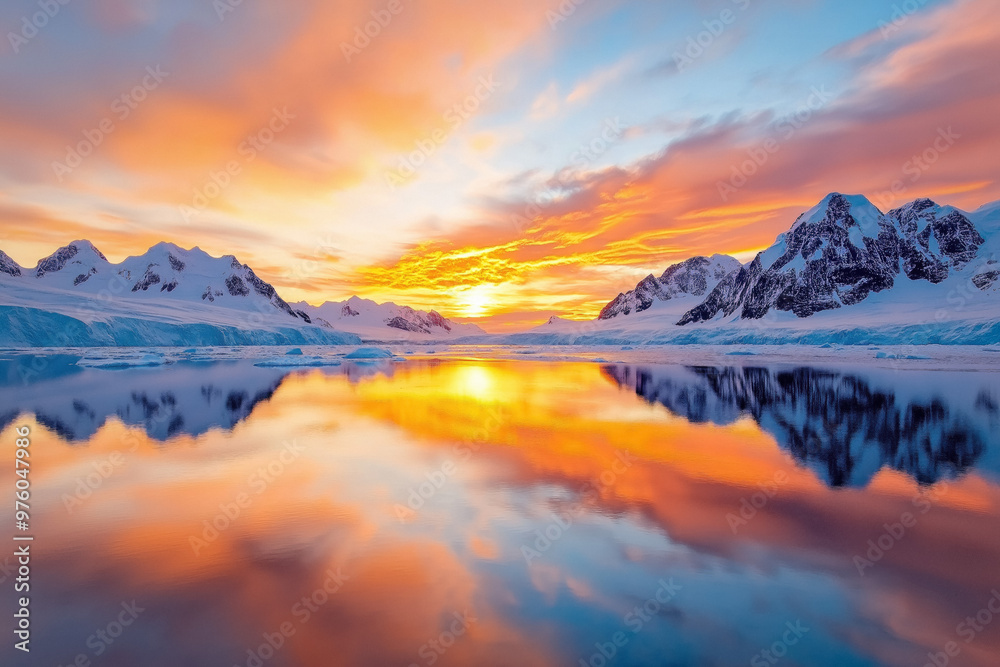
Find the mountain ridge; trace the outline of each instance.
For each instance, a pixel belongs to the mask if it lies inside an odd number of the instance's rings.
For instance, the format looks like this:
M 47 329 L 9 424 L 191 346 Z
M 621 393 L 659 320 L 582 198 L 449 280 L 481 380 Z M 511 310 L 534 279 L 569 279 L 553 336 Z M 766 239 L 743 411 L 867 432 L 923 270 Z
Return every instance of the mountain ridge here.
M 198 248 L 185 249 L 168 242 L 159 242 L 142 253 L 112 264 L 89 240 L 76 240 L 39 259 L 34 268 L 22 267 L 5 253 L 0 253 L 0 314 L 8 324 L 0 334 L 0 344 L 13 346 L 64 345 L 251 345 L 256 344 L 359 343 L 361 338 L 312 321 L 307 312 L 293 309 L 271 285 L 233 255 L 214 257 Z
M 291 305 L 339 329 L 367 337 L 384 338 L 420 339 L 425 337 L 442 338 L 486 334 L 483 330 L 475 324 L 457 323 L 443 316 L 435 310 L 425 311 L 398 305 L 392 302 L 379 303 L 355 295 L 343 301 L 328 301 L 318 306 L 313 306 L 303 301 Z
M 787 231 L 778 235 L 774 243 L 745 264 L 735 266 L 709 290 L 701 301 L 667 324 L 687 325 L 758 320 L 774 312 L 787 312 L 802 320 L 822 312 L 849 308 L 913 280 L 937 284 L 968 270 L 969 265 L 981 260 L 969 276 L 975 287 L 985 292 L 995 290 L 1000 279 L 997 263 L 996 227 L 1000 214 L 1000 202 L 989 203 L 970 213 L 922 197 L 884 214 L 862 195 L 844 195 L 834 191 L 799 216 Z M 696 257 L 669 267 L 660 279 L 648 276 L 629 292 L 619 294 L 605 306 L 597 320 L 633 315 L 651 307 L 660 296 L 663 279 L 671 269 L 708 258 Z
M 729 274 L 738 269 L 740 265 L 736 259 L 727 255 L 714 254 L 710 257 L 696 256 L 670 266 L 657 278 L 652 273 L 638 283 L 635 289 L 620 294 L 603 308 L 597 319 L 606 320 L 622 315 L 643 312 L 662 302 L 688 302 L 693 297 L 703 296 Z

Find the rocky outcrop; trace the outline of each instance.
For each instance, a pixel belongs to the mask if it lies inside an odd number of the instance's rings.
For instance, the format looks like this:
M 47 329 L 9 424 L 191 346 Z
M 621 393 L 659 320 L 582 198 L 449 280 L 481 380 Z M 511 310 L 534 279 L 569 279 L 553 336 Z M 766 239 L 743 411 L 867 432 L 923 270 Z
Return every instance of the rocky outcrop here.
M 4 273 L 13 277 L 20 277 L 22 273 L 21 267 L 10 257 L 2 251 L 0 251 L 0 272 Z
M 146 270 L 142 278 L 134 284 L 131 290 L 132 292 L 143 291 L 147 291 L 150 286 L 161 283 L 161 276 L 153 270 L 155 265 L 150 265 Z
M 402 318 L 404 317 L 397 316 L 386 321 L 386 326 L 397 329 L 419 333 L 430 333 L 426 328 Z
M 964 215 L 954 210 L 942 214 L 942 209 L 929 199 L 919 199 L 901 208 L 890 211 L 887 216 L 899 232 L 898 253 L 903 271 L 910 280 L 927 280 L 935 284 L 947 278 L 951 268 L 960 268 L 975 258 L 979 247 L 985 242 L 975 227 Z

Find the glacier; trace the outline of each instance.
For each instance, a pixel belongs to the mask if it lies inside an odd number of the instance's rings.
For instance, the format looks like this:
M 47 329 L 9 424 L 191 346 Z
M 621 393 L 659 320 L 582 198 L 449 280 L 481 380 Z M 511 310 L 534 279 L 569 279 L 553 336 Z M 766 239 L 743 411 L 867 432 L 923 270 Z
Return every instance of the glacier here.
M 968 321 L 916 324 L 873 325 L 869 326 L 858 324 L 846 327 L 821 327 L 809 328 L 781 327 L 750 329 L 737 325 L 684 329 L 680 327 L 666 328 L 659 330 L 642 330 L 623 328 L 577 333 L 567 331 L 557 332 L 529 332 L 461 338 L 453 342 L 460 345 L 549 345 L 572 346 L 667 345 L 786 345 L 791 344 L 817 346 L 831 344 L 857 346 L 874 345 L 945 345 L 986 346 L 1000 344 L 1000 321 Z
M 56 312 L 21 306 L 0 305 L 0 319 L 5 325 L 0 331 L 0 347 L 150 347 L 292 345 L 336 345 L 361 344 L 361 338 L 354 334 L 316 327 L 277 326 L 269 329 L 242 327 L 232 324 L 196 322 L 171 322 L 124 316 L 113 316 L 89 322 Z

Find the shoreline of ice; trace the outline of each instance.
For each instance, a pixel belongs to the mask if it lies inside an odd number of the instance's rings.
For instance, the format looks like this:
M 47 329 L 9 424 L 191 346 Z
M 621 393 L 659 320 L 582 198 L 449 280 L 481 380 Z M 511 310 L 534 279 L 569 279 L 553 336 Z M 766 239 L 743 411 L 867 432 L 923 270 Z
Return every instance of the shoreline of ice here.
M 1000 371 L 1000 345 L 975 346 L 961 345 L 869 345 L 865 346 L 817 345 L 525 345 L 415 345 L 410 341 L 404 345 L 381 345 L 378 358 L 372 358 L 371 347 L 348 345 L 158 347 L 40 348 L 0 348 L 0 356 L 74 356 L 81 367 L 113 370 L 183 363 L 207 363 L 250 359 L 257 367 L 300 368 L 372 363 L 396 363 L 426 359 L 444 360 L 455 359 L 488 361 L 617 363 L 636 364 L 665 364 L 727 366 L 748 366 L 769 364 L 823 366 L 862 366 L 896 369 L 956 369 Z

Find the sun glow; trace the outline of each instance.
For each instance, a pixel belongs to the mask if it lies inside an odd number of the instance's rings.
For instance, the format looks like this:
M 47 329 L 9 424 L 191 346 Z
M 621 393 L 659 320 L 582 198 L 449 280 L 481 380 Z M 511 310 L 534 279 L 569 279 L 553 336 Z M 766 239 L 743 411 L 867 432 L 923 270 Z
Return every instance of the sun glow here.
M 460 314 L 464 317 L 481 317 L 487 315 L 491 310 L 499 305 L 497 301 L 498 291 L 497 286 L 492 284 L 480 284 L 457 292 L 457 297 L 461 310 Z

